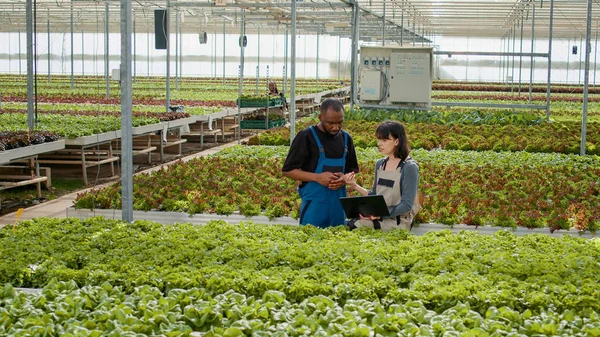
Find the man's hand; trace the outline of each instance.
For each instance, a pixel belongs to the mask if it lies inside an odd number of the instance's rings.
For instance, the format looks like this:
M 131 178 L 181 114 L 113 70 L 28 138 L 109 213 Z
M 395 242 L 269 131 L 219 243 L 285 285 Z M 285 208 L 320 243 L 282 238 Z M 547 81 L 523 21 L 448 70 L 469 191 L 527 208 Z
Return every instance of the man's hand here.
M 377 217 L 372 215 L 367 217 L 368 216 L 364 216 L 361 214 L 359 214 L 360 219 L 363 220 L 372 220 L 370 221 L 377 220 L 381 220 L 381 217 Z
M 334 173 L 334 178 L 331 180 L 330 181 L 328 185 L 328 188 L 332 190 L 336 190 L 340 188 L 345 185 L 344 175 L 341 173 Z
M 327 172 L 323 172 L 319 174 L 318 173 L 316 181 L 320 184 L 326 187 L 330 187 L 331 182 L 339 179 L 338 173 Z

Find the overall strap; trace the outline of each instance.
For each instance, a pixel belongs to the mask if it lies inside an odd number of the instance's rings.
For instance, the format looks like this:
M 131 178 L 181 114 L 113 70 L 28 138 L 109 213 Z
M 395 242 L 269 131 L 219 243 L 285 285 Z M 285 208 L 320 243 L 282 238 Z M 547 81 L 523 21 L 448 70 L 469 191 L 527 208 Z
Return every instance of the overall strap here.
M 342 130 L 342 132 L 344 136 L 344 153 L 342 158 L 345 160 L 347 156 L 348 150 L 348 133 Z
M 311 131 L 314 137 L 319 150 L 319 154 L 320 156 L 324 156 L 324 149 L 317 135 L 316 131 L 315 131 L 313 126 L 310 126 L 309 128 Z

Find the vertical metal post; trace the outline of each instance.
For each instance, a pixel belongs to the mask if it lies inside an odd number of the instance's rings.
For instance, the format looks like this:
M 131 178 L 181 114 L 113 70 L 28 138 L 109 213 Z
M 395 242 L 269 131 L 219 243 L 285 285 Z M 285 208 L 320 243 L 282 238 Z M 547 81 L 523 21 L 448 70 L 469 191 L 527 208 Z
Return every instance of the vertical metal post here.
M 338 36 L 338 61 L 337 68 L 338 72 L 337 77 L 338 82 L 340 82 L 341 68 L 341 36 Z
M 522 11 L 521 13 L 521 17 L 520 38 L 520 45 L 519 66 L 519 73 L 518 94 L 519 98 L 521 94 L 522 73 L 522 62 L 523 56 L 522 58 L 523 48 L 523 36 L 524 16 Z
M 290 145 L 291 145 L 295 136 L 296 132 L 296 98 L 296 82 L 296 40 L 297 42 L 296 33 L 296 12 L 297 10 L 296 5 L 296 1 L 292 1 L 291 4 L 291 53 L 290 57 L 291 63 L 291 75 L 290 98 L 290 108 L 289 112 L 290 122 Z
M 7 33 L 8 37 L 7 36 L 8 44 L 8 70 L 9 74 L 11 70 L 11 57 L 12 59 L 11 52 L 12 54 L 11 45 L 11 32 L 9 32 Z
M 85 38 L 84 37 L 84 32 L 82 29 L 81 34 L 81 56 L 82 68 L 81 75 L 84 76 L 85 74 L 85 57 L 84 52 L 85 48 L 84 43 Z
M 598 45 L 598 29 L 597 29 L 595 34 L 595 38 L 594 59 L 594 78 L 593 82 L 594 88 L 596 85 L 596 75 L 597 63 Z
M 514 91 L 514 84 L 515 66 L 515 62 L 516 42 L 516 27 L 517 26 L 513 25 L 513 29 L 512 54 L 512 60 L 511 79 L 511 93 L 515 92 Z
M 34 123 L 33 94 L 33 62 L 34 58 L 33 53 L 33 27 L 32 0 L 26 0 L 26 38 L 27 60 L 27 101 L 28 123 L 28 130 L 33 132 L 34 128 Z
M 183 20 L 182 23 L 179 27 L 179 77 L 181 82 L 183 82 L 183 78 L 182 74 L 183 72 L 183 37 L 182 32 Z M 182 19 L 183 17 L 183 13 L 181 13 Z M 216 62 L 216 56 L 215 58 L 215 64 Z
M 131 22 L 132 16 L 132 5 L 130 0 L 121 0 L 121 18 L 120 22 L 121 40 L 121 59 L 120 70 L 121 92 L 121 133 L 122 149 L 121 158 L 122 166 L 121 170 L 122 180 L 122 220 L 126 222 L 133 222 L 133 168 L 132 145 L 132 84 L 131 77 L 132 55 L 131 44 L 132 26 Z
M 147 58 L 146 56 L 147 62 L 147 76 L 149 79 L 150 75 L 150 34 L 148 30 L 147 31 L 146 35 L 147 37 Z
M 413 39 L 412 40 L 412 45 L 415 46 L 416 46 L 416 36 L 415 27 L 416 17 L 414 17 L 412 21 L 412 35 Z
M 591 48 L 590 38 L 591 34 L 592 6 L 592 0 L 587 0 L 587 15 L 586 37 L 585 52 L 585 66 L 584 81 L 583 104 L 583 114 L 582 121 L 581 138 L 580 155 L 585 155 L 586 151 L 586 144 L 587 122 L 587 116 L 589 84 L 589 67 Z
M 223 63 L 222 65 L 223 69 L 223 73 L 222 75 L 223 79 L 223 83 L 221 84 L 225 85 L 225 80 L 226 74 L 225 76 L 226 70 L 226 46 L 225 42 L 226 38 L 226 25 L 224 20 L 223 25 L 223 53 L 222 57 Z
M 167 13 L 166 28 L 165 26 L 166 36 L 166 48 L 167 46 L 166 53 L 166 92 L 165 111 L 169 113 L 170 107 L 170 10 L 171 12 L 170 4 L 170 0 L 167 0 L 167 6 L 166 4 Z
M 213 31 L 214 52 L 214 56 L 215 60 L 214 67 L 214 78 L 216 81 L 217 75 L 217 37 L 216 29 L 214 33 Z
M 71 47 L 70 45 L 71 53 L 71 88 L 73 91 L 74 87 L 74 38 L 73 17 L 73 4 L 71 1 L 70 6 L 70 41 Z
M 571 41 L 569 37 L 568 42 L 568 49 L 567 56 L 566 73 L 566 83 L 569 83 L 569 67 L 571 50 Z
M 404 24 L 404 9 L 402 6 L 401 13 L 401 30 L 400 41 L 400 45 L 403 46 L 404 36 L 404 29 L 405 31 Z
M 499 75 L 499 83 L 502 83 L 502 77 L 504 69 L 504 57 L 502 56 L 500 56 L 500 60 Z M 501 47 L 501 52 L 504 52 L 504 41 L 505 35 L 503 35 L 503 37 L 501 38 L 500 49 Z
M 258 95 L 259 79 L 259 67 L 257 64 L 256 68 L 256 72 L 255 77 L 256 75 L 255 82 L 255 95 Z
M 48 53 L 47 61 L 48 65 L 48 76 L 47 80 L 49 84 L 50 83 L 51 63 L 51 48 L 50 31 L 50 27 L 49 8 L 48 10 L 47 27 L 47 31 L 48 49 L 47 47 Z
M 307 39 L 308 35 L 306 33 L 304 36 L 304 41 L 303 60 L 303 74 L 304 78 L 306 78 L 308 77 L 306 73 L 306 68 L 307 50 Z
M 133 49 L 132 60 L 133 64 L 132 68 L 133 76 L 133 83 L 137 82 L 136 81 L 136 62 L 137 56 L 136 31 L 136 26 L 135 15 L 134 17 L 133 12 L 132 10 L 133 28 Z
M 258 51 L 258 56 L 256 64 L 256 79 L 258 82 L 258 78 L 260 75 L 260 27 L 258 27 L 257 45 Z
M 549 29 L 549 37 L 548 60 L 548 66 L 547 81 L 546 114 L 546 120 L 549 121 L 550 115 L 550 110 L 551 76 L 551 64 L 552 56 L 551 58 L 552 48 L 552 44 L 553 22 L 554 4 L 554 0 L 550 0 L 550 6 Z
M 505 58 L 505 70 L 506 68 L 505 77 L 503 83 L 508 84 L 508 78 L 510 66 L 510 40 L 512 32 L 512 29 L 513 28 L 509 29 L 508 34 L 506 40 L 506 48 L 507 54 Z
M 289 38 L 288 33 L 289 35 L 289 30 L 287 26 L 286 27 L 284 39 L 284 64 L 283 81 L 284 83 L 283 88 L 283 92 L 285 96 L 287 94 L 288 72 L 288 57 L 289 51 L 288 46 Z
M 178 78 L 179 70 L 178 54 L 179 46 L 179 34 L 178 36 L 179 28 L 179 13 L 176 9 L 175 14 L 175 69 L 176 85 L 175 89 L 178 90 L 179 88 L 179 76 Z
M 19 75 L 23 74 L 22 73 L 21 68 L 21 62 L 22 64 L 21 57 L 21 37 L 20 30 L 18 30 L 18 47 L 19 69 Z
M 238 40 L 240 48 L 240 60 L 239 73 L 238 94 L 238 98 L 241 102 L 241 97 L 243 94 L 244 65 L 244 52 L 245 48 L 243 42 L 246 35 L 245 30 L 245 12 L 242 8 L 242 16 L 241 21 L 242 19 L 240 30 L 240 37 Z M 238 125 L 241 125 L 241 111 L 240 104 L 238 104 L 238 112 L 237 119 Z M 238 132 L 238 143 L 242 142 L 241 141 L 241 127 L 238 126 L 239 131 Z
M 105 48 L 104 52 L 105 62 L 105 70 L 106 92 L 106 99 L 110 98 L 110 85 L 109 62 L 109 32 L 110 34 L 109 27 L 109 1 L 105 1 Z
M 532 98 L 533 75 L 534 69 L 534 60 L 533 55 L 531 55 L 530 58 L 530 73 L 529 90 L 528 103 L 531 104 Z M 536 10 L 535 3 L 533 3 L 532 12 L 532 23 L 531 44 L 531 53 L 533 54 L 534 53 L 535 45 L 535 12 Z
M 359 26 L 360 28 L 360 15 L 358 2 L 355 1 L 353 4 L 352 21 L 353 19 L 352 32 L 351 61 L 351 65 L 350 67 L 351 71 L 350 88 L 351 95 L 350 104 L 350 110 L 353 111 L 354 109 L 354 103 L 357 102 L 358 88 L 357 89 L 358 67 L 358 46 L 360 35 Z
M 316 46 L 316 85 L 318 85 L 319 81 L 319 45 L 320 35 L 318 30 L 317 32 L 316 39 L 317 37 Z
M 383 6 L 382 25 L 382 46 L 385 46 L 385 38 L 386 20 L 386 1 L 383 1 Z

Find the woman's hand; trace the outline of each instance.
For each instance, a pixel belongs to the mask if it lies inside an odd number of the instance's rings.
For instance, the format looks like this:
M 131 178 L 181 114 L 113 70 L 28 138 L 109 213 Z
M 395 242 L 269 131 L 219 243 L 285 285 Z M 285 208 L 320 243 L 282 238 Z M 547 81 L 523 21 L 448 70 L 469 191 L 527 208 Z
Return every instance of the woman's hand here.
M 344 182 L 348 185 L 354 188 L 356 185 L 355 174 L 353 171 L 348 173 L 343 176 Z

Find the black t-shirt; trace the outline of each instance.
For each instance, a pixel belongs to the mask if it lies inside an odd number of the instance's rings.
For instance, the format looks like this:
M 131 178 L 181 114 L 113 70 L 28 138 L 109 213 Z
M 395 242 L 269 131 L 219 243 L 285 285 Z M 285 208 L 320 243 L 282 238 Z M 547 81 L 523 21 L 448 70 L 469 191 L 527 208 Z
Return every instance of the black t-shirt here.
M 309 127 L 300 131 L 294 139 L 292 143 L 288 154 L 283 166 L 282 171 L 287 172 L 297 169 L 308 172 L 314 172 L 317 166 L 319 155 L 318 147 L 315 139 Z M 317 126 L 314 126 L 315 131 L 324 149 L 326 158 L 342 158 L 344 153 L 344 137 L 341 131 L 337 135 L 333 136 L 320 130 Z M 348 152 L 346 158 L 345 174 L 351 171 L 358 172 L 359 168 L 355 150 L 352 139 L 348 134 Z

